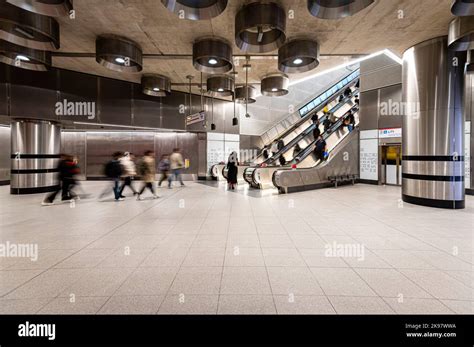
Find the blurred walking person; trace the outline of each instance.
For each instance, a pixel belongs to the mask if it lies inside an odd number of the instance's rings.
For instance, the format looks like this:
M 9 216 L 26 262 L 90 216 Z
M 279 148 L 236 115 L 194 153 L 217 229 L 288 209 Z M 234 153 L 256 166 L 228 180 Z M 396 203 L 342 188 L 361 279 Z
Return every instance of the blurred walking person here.
M 120 177 L 122 176 L 123 170 L 120 161 L 121 156 L 122 158 L 122 152 L 115 152 L 112 157 L 110 161 L 105 164 L 104 173 L 106 177 L 112 180 L 112 190 L 114 194 L 115 201 L 122 201 L 125 199 L 120 196 Z M 99 199 L 101 199 L 106 195 L 110 193 L 110 187 L 106 187 L 103 192 L 99 195 Z
M 139 193 L 133 188 L 132 182 L 136 174 L 136 166 L 134 161 L 134 157 L 133 153 L 125 152 L 123 156 L 120 159 L 120 163 L 122 167 L 123 171 L 124 181 L 121 187 L 119 192 L 120 198 L 124 198 L 123 192 L 127 185 L 132 191 L 134 196 Z
M 59 183 L 58 188 L 53 192 L 46 197 L 42 203 L 43 206 L 53 205 L 55 199 L 57 195 L 61 190 L 62 194 L 62 202 L 73 200 L 71 199 L 78 199 L 77 195 L 72 192 L 71 189 L 75 184 L 75 180 L 74 176 L 80 172 L 72 156 L 65 154 L 61 154 L 59 163 L 57 167 Z
M 170 161 L 171 177 L 169 181 L 169 188 L 171 188 L 173 177 L 176 181 L 180 180 L 179 181 L 182 187 L 184 184 L 182 178 L 181 171 L 184 167 L 184 160 L 179 148 L 175 148 L 170 156 Z
M 162 182 L 163 182 L 168 179 L 169 185 L 171 184 L 171 176 L 169 176 L 170 167 L 170 163 L 169 156 L 165 154 L 164 156 L 163 154 L 158 165 L 158 168 L 161 174 L 160 180 L 159 181 L 158 186 L 161 187 Z
M 158 198 L 155 192 L 154 186 L 156 169 L 155 168 L 155 158 L 154 160 L 155 153 L 150 150 L 145 152 L 143 157 L 140 162 L 139 167 L 139 173 L 143 181 L 143 185 L 137 196 L 137 200 L 141 200 L 142 198 L 141 196 L 147 187 L 151 192 L 154 199 Z

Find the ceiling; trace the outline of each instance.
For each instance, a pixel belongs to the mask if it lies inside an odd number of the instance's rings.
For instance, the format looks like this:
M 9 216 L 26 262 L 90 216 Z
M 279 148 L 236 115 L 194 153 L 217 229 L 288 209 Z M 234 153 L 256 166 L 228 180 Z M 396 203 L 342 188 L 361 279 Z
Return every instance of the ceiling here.
M 320 44 L 322 57 L 320 67 L 307 73 L 290 75 L 290 79 L 294 81 L 328 68 L 354 59 L 352 55 L 373 53 L 386 48 L 401 56 L 404 50 L 419 42 L 441 35 L 447 35 L 449 23 L 453 17 L 450 11 L 452 0 L 378 0 L 371 6 L 351 17 L 339 20 L 323 20 L 311 16 L 306 7 L 306 0 L 283 0 L 278 2 L 288 11 L 293 11 L 294 18 L 287 20 L 287 37 L 305 36 L 316 39 Z M 61 52 L 76 53 L 95 53 L 95 38 L 101 34 L 115 34 L 124 36 L 139 43 L 145 54 L 191 54 L 193 41 L 199 37 L 213 35 L 222 37 L 233 43 L 234 54 L 245 54 L 236 47 L 234 37 L 234 18 L 239 8 L 249 1 L 241 0 L 230 0 L 225 12 L 212 20 L 194 21 L 182 19 L 167 10 L 159 0 L 76 0 L 74 4 L 76 13 L 76 19 L 59 18 L 61 26 Z M 142 73 L 158 73 L 170 77 L 173 83 L 187 83 L 186 75 L 195 75 L 194 82 L 199 82 L 200 74 L 193 66 L 190 58 L 180 59 L 146 58 Z M 54 66 L 77 71 L 136 82 L 140 80 L 141 73 L 120 73 L 111 71 L 95 62 L 95 58 L 63 57 L 53 57 Z M 275 57 L 252 59 L 249 81 L 257 84 L 266 73 L 277 72 L 277 62 Z M 237 73 L 237 83 L 245 83 L 245 74 L 242 69 L 243 59 L 236 68 Z M 187 87 L 174 86 L 173 89 L 188 91 Z M 276 51 L 267 54 L 275 56 Z

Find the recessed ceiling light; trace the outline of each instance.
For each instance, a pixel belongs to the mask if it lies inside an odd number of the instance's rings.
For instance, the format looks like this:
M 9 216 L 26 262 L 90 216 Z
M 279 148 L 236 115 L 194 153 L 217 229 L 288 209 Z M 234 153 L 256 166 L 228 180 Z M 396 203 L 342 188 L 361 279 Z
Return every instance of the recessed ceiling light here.
M 219 62 L 214 58 L 210 58 L 208 61 L 208 63 L 212 65 L 215 65 Z
M 296 65 L 298 65 L 302 64 L 303 60 L 301 58 L 298 58 L 294 59 L 293 63 Z
M 17 60 L 24 61 L 29 61 L 31 60 L 27 57 L 23 55 L 17 55 L 16 58 Z
M 124 64 L 125 63 L 125 59 L 121 57 L 117 57 L 116 59 L 115 57 L 115 61 L 120 64 Z

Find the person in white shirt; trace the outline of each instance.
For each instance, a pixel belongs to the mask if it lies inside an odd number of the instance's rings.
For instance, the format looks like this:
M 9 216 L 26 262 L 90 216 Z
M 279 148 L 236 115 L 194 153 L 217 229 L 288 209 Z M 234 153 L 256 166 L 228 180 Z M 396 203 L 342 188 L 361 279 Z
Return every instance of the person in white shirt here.
M 171 188 L 171 184 L 174 176 L 175 180 L 180 182 L 181 186 L 185 186 L 184 185 L 182 178 L 181 171 L 184 167 L 184 160 L 179 148 L 175 148 L 169 158 L 170 162 L 171 175 L 169 178 L 169 188 Z
M 134 188 L 132 184 L 133 179 L 136 175 L 136 166 L 134 162 L 134 157 L 132 153 L 126 152 L 119 160 L 121 167 L 122 165 L 124 181 L 120 189 L 119 194 L 121 198 L 125 198 L 122 193 L 127 185 L 132 191 L 134 195 L 139 194 Z

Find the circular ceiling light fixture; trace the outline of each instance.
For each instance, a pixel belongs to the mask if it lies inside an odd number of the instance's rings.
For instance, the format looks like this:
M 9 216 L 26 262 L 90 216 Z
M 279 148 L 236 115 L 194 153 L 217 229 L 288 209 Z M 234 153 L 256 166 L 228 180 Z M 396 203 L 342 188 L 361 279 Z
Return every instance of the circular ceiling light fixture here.
M 59 23 L 53 18 L 39 14 L 24 10 L 7 2 L 4 0 L 0 0 L 0 39 L 22 46 L 38 50 L 55 50 L 60 48 L 60 32 Z
M 111 70 L 121 72 L 138 72 L 142 70 L 143 66 L 142 50 L 138 44 L 126 38 L 113 35 L 101 35 L 96 40 L 96 60 L 98 63 Z
M 199 71 L 207 73 L 226 73 L 233 69 L 232 49 L 231 45 L 224 40 L 219 38 L 203 38 L 195 41 L 193 45 L 193 66 Z
M 233 78 L 229 76 L 225 75 L 219 75 L 217 76 L 212 76 L 207 79 L 207 91 L 211 93 L 214 96 L 231 96 L 234 92 L 234 88 L 235 82 Z
M 142 92 L 147 95 L 152 96 L 159 97 L 163 97 L 167 96 L 171 94 L 171 82 L 169 78 L 165 76 L 156 74 L 144 74 L 141 79 Z
M 474 48 L 474 17 L 470 16 L 466 17 L 457 17 L 450 22 L 448 36 L 448 48 L 457 51 L 466 51 Z
M 307 6 L 310 13 L 314 16 L 323 19 L 339 19 L 351 16 L 359 12 L 374 3 L 374 0 L 307 0 Z
M 317 41 L 306 39 L 295 39 L 284 44 L 278 51 L 278 69 L 284 73 L 298 73 L 310 71 L 319 65 L 319 45 Z
M 170 11 L 177 14 L 182 18 L 193 20 L 204 20 L 213 18 L 221 14 L 226 8 L 229 0 L 161 0 L 162 4 Z
M 73 9 L 73 4 L 72 0 L 7 0 L 7 2 L 18 7 L 28 11 L 43 15 L 55 17 L 65 16 L 70 14 Z
M 36 71 L 47 71 L 50 66 L 52 65 L 51 52 L 47 51 L 36 50 L 17 45 L 0 39 L 0 62 L 13 66 L 24 69 Z
M 257 92 L 256 88 L 250 85 L 246 85 L 248 86 L 239 86 L 235 88 L 235 99 L 237 103 L 242 104 L 249 103 L 247 104 L 255 103 L 256 101 Z
M 235 38 L 237 46 L 245 52 L 262 53 L 273 51 L 279 48 L 286 41 L 286 16 L 285 12 L 280 6 L 273 2 L 253 2 L 241 8 L 237 14 L 235 20 Z
M 455 0 L 452 5 L 451 10 L 452 14 L 456 16 L 473 16 L 474 14 L 474 0 Z
M 261 91 L 262 95 L 269 96 L 282 96 L 288 94 L 289 80 L 288 76 L 281 74 L 271 74 L 264 77 L 261 81 Z

